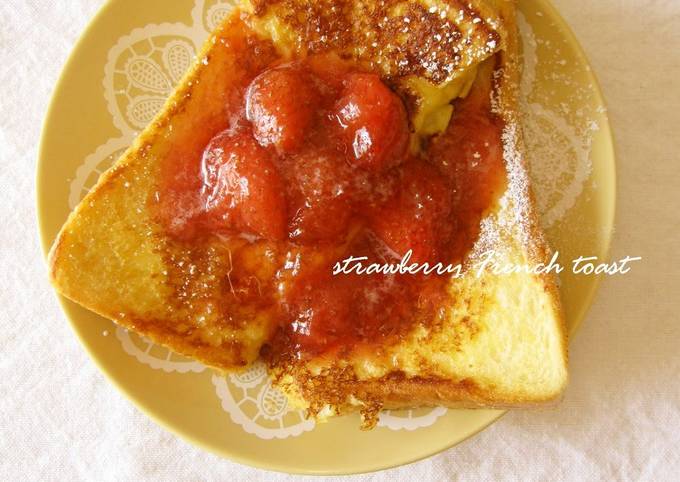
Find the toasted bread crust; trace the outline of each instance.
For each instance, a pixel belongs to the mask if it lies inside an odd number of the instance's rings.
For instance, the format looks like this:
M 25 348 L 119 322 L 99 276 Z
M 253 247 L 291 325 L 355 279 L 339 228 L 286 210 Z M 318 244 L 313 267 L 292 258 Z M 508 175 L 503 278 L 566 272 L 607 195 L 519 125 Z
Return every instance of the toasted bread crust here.
M 488 8 L 484 2 L 471 2 L 459 0 L 434 1 L 394 0 L 355 0 L 344 2 L 333 0 L 251 0 L 254 24 L 272 17 L 294 33 L 294 50 L 299 55 L 313 54 L 330 50 L 364 63 L 386 78 L 416 76 L 440 83 L 496 51 L 501 41 L 498 22 L 493 9 Z

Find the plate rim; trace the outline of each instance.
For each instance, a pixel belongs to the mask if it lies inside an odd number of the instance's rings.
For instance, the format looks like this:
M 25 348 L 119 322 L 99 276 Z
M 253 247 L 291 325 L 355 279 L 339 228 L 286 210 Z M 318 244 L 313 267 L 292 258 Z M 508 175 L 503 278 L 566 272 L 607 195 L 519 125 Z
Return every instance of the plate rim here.
M 309 469 L 302 466 L 288 466 L 269 462 L 261 457 L 241 455 L 203 441 L 197 436 L 165 420 L 137 396 L 132 393 L 107 369 L 74 320 L 72 302 L 53 291 L 59 302 L 61 310 L 86 353 L 105 377 L 127 401 L 165 430 L 196 447 L 222 458 L 247 466 L 267 471 L 298 475 L 353 475 L 373 473 L 413 464 L 444 452 L 471 439 L 502 418 L 509 411 L 501 410 L 489 416 L 488 420 L 454 440 L 397 462 L 366 464 L 360 468 L 343 470 Z M 550 0 L 531 0 L 542 8 L 555 23 L 555 27 L 563 33 L 565 39 L 583 65 L 588 67 L 588 76 L 592 82 L 592 90 L 598 103 L 607 110 L 602 114 L 606 122 L 599 128 L 605 133 L 603 141 L 611 151 L 611 156 L 604 160 L 608 164 L 607 171 L 611 173 L 611 193 L 602 227 L 606 228 L 602 243 L 603 259 L 610 260 L 617 211 L 618 181 L 616 144 L 606 100 L 598 77 L 585 51 L 570 26 Z M 41 247 L 45 263 L 53 241 L 46 233 L 45 220 L 41 199 L 46 181 L 41 174 L 46 162 L 46 150 L 45 133 L 56 114 L 56 99 L 66 83 L 67 72 L 71 71 L 79 53 L 113 3 L 121 0 L 106 0 L 89 22 L 70 51 L 55 85 L 42 123 L 35 174 L 35 187 L 36 217 Z M 592 307 L 602 284 L 603 276 L 596 276 L 584 297 L 585 301 L 576 315 L 568 333 L 569 346 Z

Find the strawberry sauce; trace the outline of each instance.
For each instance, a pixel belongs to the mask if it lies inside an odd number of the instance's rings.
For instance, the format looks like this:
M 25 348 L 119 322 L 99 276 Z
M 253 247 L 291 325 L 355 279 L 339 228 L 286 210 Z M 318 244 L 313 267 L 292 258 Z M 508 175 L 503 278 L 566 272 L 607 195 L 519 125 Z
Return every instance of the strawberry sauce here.
M 207 239 L 243 238 L 269 246 L 267 263 L 276 267 L 273 280 L 258 279 L 257 259 L 229 266 L 230 287 L 240 279 L 257 279 L 257 290 L 251 288 L 238 302 L 274 312 L 280 324 L 274 342 L 285 343 L 296 356 L 310 356 L 380 344 L 403 334 L 416 323 L 430 323 L 447 298 L 445 277 L 433 275 L 332 275 L 333 266 L 349 256 L 366 256 L 370 263 L 396 262 L 410 249 L 413 263 L 460 263 L 478 236 L 480 220 L 506 186 L 501 144 L 502 122 L 490 112 L 490 81 L 480 80 L 466 99 L 456 101 L 455 114 L 447 131 L 427 141 L 422 152 L 415 154 L 409 150 L 411 130 L 404 101 L 380 78 L 334 56 L 321 55 L 290 63 L 274 62 L 262 71 L 254 72 L 238 103 L 224 116 L 223 125 L 211 125 L 211 137 L 196 142 L 164 164 L 159 219 L 170 239 L 199 251 Z

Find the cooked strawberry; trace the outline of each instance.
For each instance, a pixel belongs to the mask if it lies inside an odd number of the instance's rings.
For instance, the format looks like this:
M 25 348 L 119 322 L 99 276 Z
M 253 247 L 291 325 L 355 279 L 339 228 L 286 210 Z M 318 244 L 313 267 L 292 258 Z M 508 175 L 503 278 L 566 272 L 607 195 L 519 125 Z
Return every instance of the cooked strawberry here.
M 448 237 L 448 217 L 451 211 L 451 194 L 450 187 L 436 168 L 423 161 L 412 161 L 399 168 L 398 174 L 397 187 L 393 196 L 378 209 L 371 212 L 371 228 L 388 246 L 401 257 L 411 250 L 412 254 L 411 260 L 418 263 L 442 261 L 437 258 Z
M 284 239 L 286 235 L 286 202 L 282 181 L 268 151 L 259 145 L 247 130 L 237 132 L 225 131 L 214 138 L 204 152 L 201 169 L 203 181 L 202 196 L 210 222 L 214 227 L 245 231 L 269 239 L 277 240 Z
M 255 137 L 262 146 L 274 146 L 281 153 L 296 151 L 303 143 L 308 130 L 316 112 L 318 97 L 311 74 L 292 66 L 283 66 L 266 71 L 255 79 L 248 89 L 246 103 L 247 118 L 252 124 Z
M 355 73 L 347 77 L 343 95 L 337 103 L 335 115 L 342 130 L 342 137 L 349 153 L 352 164 L 372 172 L 380 172 L 400 163 L 408 145 L 409 131 L 406 110 L 400 98 L 393 92 L 375 74 Z
M 353 169 L 345 163 L 343 158 L 329 148 L 309 148 L 290 162 L 287 170 L 289 177 L 287 186 L 289 195 L 291 219 L 289 229 L 291 239 L 303 243 L 339 240 L 346 232 L 352 211 L 351 201 L 355 188 L 355 174 Z
M 321 280 L 315 279 L 299 283 L 298 289 L 289 300 L 291 309 L 294 316 L 290 324 L 294 339 L 307 352 L 312 352 L 334 346 L 338 342 L 346 338 L 353 328 L 351 315 L 354 292 L 349 279 L 340 277 L 325 277 Z

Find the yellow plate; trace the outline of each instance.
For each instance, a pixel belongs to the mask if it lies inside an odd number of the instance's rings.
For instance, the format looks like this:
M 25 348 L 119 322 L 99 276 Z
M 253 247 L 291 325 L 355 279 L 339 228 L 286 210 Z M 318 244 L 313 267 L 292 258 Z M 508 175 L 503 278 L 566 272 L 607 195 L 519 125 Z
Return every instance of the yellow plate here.
M 118 328 L 110 322 L 64 300 L 63 307 L 81 341 L 104 372 L 139 407 L 164 426 L 205 449 L 246 464 L 286 472 L 324 474 L 367 472 L 408 463 L 434 454 L 466 439 L 499 418 L 503 411 L 426 409 L 383 414 L 379 428 L 367 433 L 359 432 L 357 416 L 346 417 L 318 426 L 287 410 L 285 397 L 271 388 L 261 365 L 240 376 L 222 377 L 197 363 L 181 358 Z M 231 0 L 111 0 L 102 10 L 77 45 L 58 84 L 44 129 L 37 180 L 39 220 L 45 252 L 72 208 L 157 111 L 191 61 L 193 53 L 231 8 Z M 544 226 L 554 247 L 562 253 L 562 261 L 581 255 L 607 256 L 614 215 L 615 193 L 615 163 L 610 129 L 600 90 L 585 57 L 567 26 L 547 0 L 521 0 L 520 24 L 523 36 L 525 72 L 522 88 L 524 116 L 532 176 Z M 562 276 L 562 292 L 570 333 L 574 332 L 591 303 L 599 281 L 594 277 Z

